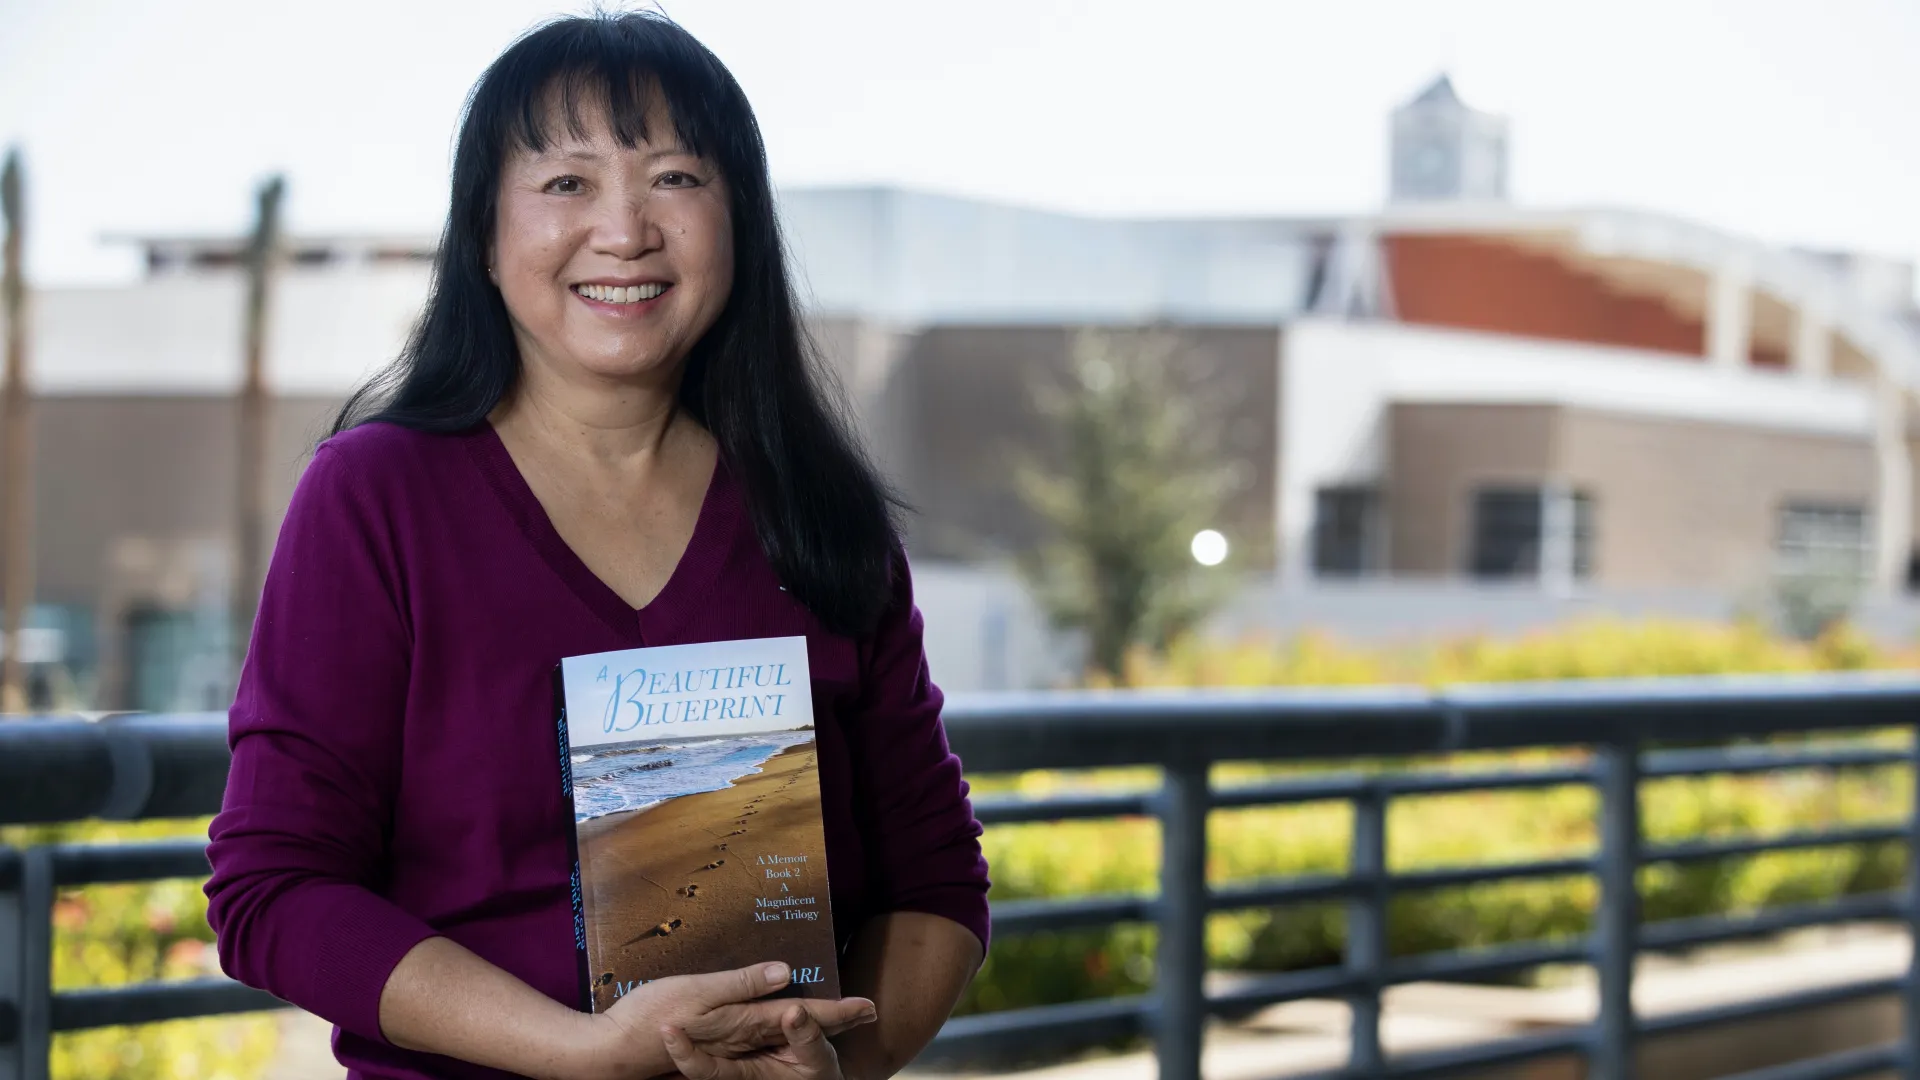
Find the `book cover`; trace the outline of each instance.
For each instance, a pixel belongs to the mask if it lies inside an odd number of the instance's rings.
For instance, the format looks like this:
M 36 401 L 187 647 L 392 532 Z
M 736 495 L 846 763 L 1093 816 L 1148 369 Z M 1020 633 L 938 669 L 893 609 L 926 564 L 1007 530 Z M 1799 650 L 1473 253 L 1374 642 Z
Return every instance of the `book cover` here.
M 576 855 L 573 892 L 584 1007 L 599 1013 L 639 984 L 671 975 L 711 972 L 778 960 L 792 967 L 791 985 L 774 996 L 840 997 L 830 906 L 805 638 L 789 637 L 655 647 L 565 658 L 555 673 L 562 783 L 574 809 Z

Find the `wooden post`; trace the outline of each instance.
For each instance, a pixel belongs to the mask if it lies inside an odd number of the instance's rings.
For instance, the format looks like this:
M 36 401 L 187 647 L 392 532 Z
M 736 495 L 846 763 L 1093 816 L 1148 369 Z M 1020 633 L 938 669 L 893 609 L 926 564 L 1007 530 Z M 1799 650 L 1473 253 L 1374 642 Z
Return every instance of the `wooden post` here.
M 3 398 L 4 430 L 3 502 L 0 506 L 0 590 L 4 590 L 4 659 L 0 661 L 0 710 L 13 715 L 27 712 L 26 675 L 20 648 L 26 614 L 32 600 L 34 581 L 32 558 L 32 418 L 27 373 L 28 314 L 24 264 L 25 213 L 22 170 L 19 152 L 11 149 L 0 172 L 0 207 L 5 221 L 4 276 L 0 283 L 7 322 Z
M 280 218 L 285 178 L 274 175 L 260 187 L 257 197 L 256 217 L 246 260 L 247 284 L 243 347 L 244 373 L 238 405 L 239 419 L 236 470 L 236 524 L 231 629 L 236 668 L 244 660 L 264 573 L 264 537 L 266 525 L 266 459 L 269 444 L 268 401 L 264 377 L 264 361 L 270 321 L 269 301 L 280 242 Z

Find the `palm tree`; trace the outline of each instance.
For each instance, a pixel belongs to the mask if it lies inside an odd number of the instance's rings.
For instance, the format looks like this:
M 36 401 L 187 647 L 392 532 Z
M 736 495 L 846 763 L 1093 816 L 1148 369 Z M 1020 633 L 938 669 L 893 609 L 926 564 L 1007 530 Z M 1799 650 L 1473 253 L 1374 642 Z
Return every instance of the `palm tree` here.
M 24 234 L 25 218 L 23 169 L 18 148 L 11 149 L 0 172 L 0 214 L 5 222 L 4 277 L 0 281 L 6 319 L 4 414 L 4 503 L 0 511 L 0 588 L 4 590 L 4 661 L 0 663 L 0 710 L 16 714 L 28 710 L 21 645 L 26 613 L 31 603 L 34 584 L 32 541 L 32 416 L 27 375 L 28 308 L 24 266 Z
M 236 665 L 244 658 L 264 571 L 266 516 L 265 466 L 269 441 L 269 403 L 264 377 L 265 355 L 270 323 L 270 298 L 280 241 L 281 205 L 285 188 L 284 178 L 274 175 L 257 192 L 256 217 L 246 259 L 247 286 L 243 344 L 244 372 L 239 407 L 234 573 L 232 598 L 232 647 Z

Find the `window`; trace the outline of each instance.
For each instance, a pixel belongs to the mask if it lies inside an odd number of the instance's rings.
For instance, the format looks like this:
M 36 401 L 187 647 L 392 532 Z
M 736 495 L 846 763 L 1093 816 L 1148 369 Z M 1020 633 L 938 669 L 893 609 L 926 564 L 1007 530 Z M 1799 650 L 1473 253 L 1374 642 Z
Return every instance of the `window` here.
M 1871 548 L 1868 511 L 1861 505 L 1840 503 L 1796 502 L 1782 505 L 1779 515 L 1776 552 L 1781 572 L 1792 574 L 1831 574 L 1837 576 L 1865 577 L 1871 565 Z
M 178 706 L 182 669 L 191 650 L 192 614 L 140 604 L 126 614 L 128 687 L 126 707 L 141 711 L 170 711 Z
M 1313 569 L 1316 576 L 1331 577 L 1359 576 L 1377 569 L 1381 560 L 1377 558 L 1379 498 L 1376 489 L 1360 486 L 1327 487 L 1316 492 L 1313 531 Z
M 1531 486 L 1482 488 L 1474 493 L 1470 571 L 1475 577 L 1497 579 L 1549 577 L 1557 561 L 1574 581 L 1589 578 L 1593 570 L 1594 504 L 1589 493 Z

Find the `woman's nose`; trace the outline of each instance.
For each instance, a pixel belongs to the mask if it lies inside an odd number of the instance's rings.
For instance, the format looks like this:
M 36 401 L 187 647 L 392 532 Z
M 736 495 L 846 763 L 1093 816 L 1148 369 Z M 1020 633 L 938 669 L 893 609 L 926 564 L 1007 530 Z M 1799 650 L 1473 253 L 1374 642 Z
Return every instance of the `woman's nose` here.
M 649 212 L 646 197 L 609 197 L 598 214 L 592 239 L 596 251 L 625 261 L 635 260 L 660 247 L 664 235 L 654 215 Z

